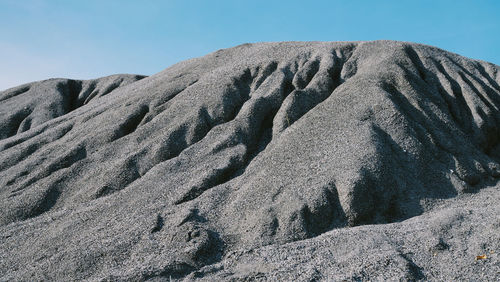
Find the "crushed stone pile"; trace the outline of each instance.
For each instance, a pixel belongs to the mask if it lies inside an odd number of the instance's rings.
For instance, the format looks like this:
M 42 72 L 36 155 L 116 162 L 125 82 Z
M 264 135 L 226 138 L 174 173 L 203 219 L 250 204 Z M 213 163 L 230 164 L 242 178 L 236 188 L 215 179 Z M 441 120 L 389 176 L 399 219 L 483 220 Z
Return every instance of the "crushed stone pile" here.
M 462 280 L 500 280 L 500 119 L 500 66 L 473 60 L 431 46 L 395 41 L 366 42 L 291 42 L 246 44 L 182 62 L 152 76 L 116 75 L 93 80 L 53 79 L 30 83 L 0 92 L 0 280 L 95 280 L 268 280 Z

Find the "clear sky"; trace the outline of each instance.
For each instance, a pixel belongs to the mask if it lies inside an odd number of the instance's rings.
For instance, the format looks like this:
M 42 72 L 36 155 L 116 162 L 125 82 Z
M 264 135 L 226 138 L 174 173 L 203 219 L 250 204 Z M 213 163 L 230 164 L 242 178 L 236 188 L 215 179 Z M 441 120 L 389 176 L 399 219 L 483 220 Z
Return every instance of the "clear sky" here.
M 154 74 L 179 61 L 204 55 L 221 48 L 226 48 L 248 42 L 277 41 L 348 41 L 385 39 L 417 42 L 436 46 L 468 57 L 489 61 L 500 65 L 500 0 L 403 0 L 385 1 L 339 0 L 322 1 L 306 0 L 266 1 L 254 0 L 238 1 L 196 0 L 162 1 L 146 0 L 138 1 L 116 0 L 0 0 L 0 90 L 27 82 L 55 77 L 63 77 L 87 79 L 118 73 Z

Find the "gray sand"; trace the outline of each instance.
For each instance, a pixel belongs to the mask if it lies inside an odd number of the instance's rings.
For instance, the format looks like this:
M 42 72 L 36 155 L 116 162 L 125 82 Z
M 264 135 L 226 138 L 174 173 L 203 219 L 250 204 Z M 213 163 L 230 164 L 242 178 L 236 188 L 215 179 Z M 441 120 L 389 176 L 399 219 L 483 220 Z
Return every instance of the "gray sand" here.
M 176 64 L 153 76 L 118 75 L 87 81 L 56 79 L 31 83 L 0 92 L 0 280 L 154 280 L 305 280 L 500 280 L 500 66 L 473 60 L 433 47 L 404 42 L 376 41 L 372 42 L 297 42 L 246 44 Z

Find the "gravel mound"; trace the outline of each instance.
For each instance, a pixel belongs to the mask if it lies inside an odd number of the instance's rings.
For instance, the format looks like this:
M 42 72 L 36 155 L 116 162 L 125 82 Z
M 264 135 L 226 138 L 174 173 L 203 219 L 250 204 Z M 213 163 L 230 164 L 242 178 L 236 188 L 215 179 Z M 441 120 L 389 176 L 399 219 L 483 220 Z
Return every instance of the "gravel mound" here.
M 500 66 L 470 59 L 433 47 L 405 42 L 375 41 L 371 42 L 293 42 L 246 44 L 176 64 L 153 76 L 118 75 L 87 81 L 56 79 L 26 84 L 0 93 L 0 280 L 159 280 L 179 279 L 232 280 L 236 279 L 279 280 L 442 280 L 499 279 L 500 225 Z

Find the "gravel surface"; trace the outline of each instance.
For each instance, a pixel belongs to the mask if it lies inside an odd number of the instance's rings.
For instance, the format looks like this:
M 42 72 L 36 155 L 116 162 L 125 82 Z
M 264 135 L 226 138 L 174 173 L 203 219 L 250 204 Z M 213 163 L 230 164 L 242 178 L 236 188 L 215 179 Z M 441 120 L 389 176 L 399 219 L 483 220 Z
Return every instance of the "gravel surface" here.
M 301 281 L 334 280 L 362 281 L 369 280 L 500 280 L 500 85 L 500 67 L 486 62 L 473 60 L 430 46 L 394 41 L 364 42 L 290 42 L 246 44 L 178 63 L 153 76 L 118 75 L 87 81 L 56 79 L 30 83 L 0 92 L 0 281 L 73 280 L 105 281 L 124 280 L 296 280 Z

